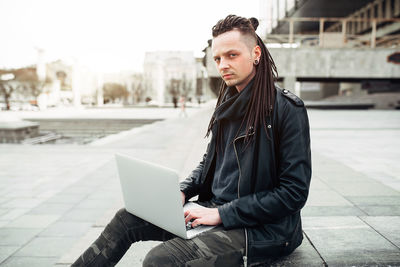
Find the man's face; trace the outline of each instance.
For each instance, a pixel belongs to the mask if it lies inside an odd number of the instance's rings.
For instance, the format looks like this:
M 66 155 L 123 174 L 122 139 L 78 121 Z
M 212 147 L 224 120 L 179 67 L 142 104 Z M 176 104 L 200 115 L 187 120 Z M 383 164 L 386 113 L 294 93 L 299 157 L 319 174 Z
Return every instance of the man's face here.
M 239 92 L 242 90 L 255 75 L 255 68 L 253 64 L 255 59 L 259 59 L 261 52 L 260 47 L 256 45 L 252 46 L 248 36 L 244 36 L 237 30 L 232 30 L 219 35 L 213 39 L 212 46 L 213 57 L 220 75 L 228 86 L 235 86 Z

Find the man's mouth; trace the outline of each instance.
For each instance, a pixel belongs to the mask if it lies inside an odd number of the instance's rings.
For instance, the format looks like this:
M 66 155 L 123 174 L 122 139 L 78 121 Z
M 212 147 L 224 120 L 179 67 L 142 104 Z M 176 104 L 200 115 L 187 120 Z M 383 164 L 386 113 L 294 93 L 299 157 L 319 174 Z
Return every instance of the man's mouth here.
M 223 77 L 225 79 L 233 77 L 232 76 L 232 74 L 224 74 Z

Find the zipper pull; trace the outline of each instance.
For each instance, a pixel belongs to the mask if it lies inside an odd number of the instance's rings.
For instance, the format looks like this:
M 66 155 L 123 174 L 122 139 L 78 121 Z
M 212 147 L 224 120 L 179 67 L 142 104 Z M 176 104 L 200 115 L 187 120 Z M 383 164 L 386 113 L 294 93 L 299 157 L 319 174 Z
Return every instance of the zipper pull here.
M 247 256 L 243 256 L 243 259 L 244 267 L 247 267 Z

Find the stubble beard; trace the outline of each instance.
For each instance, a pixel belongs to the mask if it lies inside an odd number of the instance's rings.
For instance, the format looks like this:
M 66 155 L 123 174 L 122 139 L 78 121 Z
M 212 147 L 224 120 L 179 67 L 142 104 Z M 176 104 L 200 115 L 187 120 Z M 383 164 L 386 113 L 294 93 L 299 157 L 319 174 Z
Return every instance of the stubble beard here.
M 242 81 L 238 79 L 231 79 L 227 80 L 224 80 L 226 84 L 228 87 L 232 87 L 240 84 Z
M 227 86 L 231 86 L 229 87 L 235 86 L 241 82 L 235 77 L 236 78 L 226 79 L 228 80 L 223 79 Z
M 237 84 L 235 80 L 228 80 L 224 82 L 227 84 L 225 85 L 230 86 L 235 86 Z

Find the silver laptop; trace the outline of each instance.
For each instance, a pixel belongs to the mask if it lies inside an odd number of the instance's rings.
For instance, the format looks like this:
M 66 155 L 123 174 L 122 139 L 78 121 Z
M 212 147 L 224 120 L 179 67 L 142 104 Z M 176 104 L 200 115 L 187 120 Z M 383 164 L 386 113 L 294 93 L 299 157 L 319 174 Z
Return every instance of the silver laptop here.
M 187 226 L 184 219 L 184 210 L 201 205 L 191 202 L 187 203 L 182 208 L 182 203 L 181 194 L 179 188 L 179 177 L 176 171 L 171 169 L 148 162 L 120 154 L 116 154 L 116 159 L 124 201 L 126 210 L 131 213 L 159 227 L 185 239 L 190 239 L 203 232 L 211 229 L 216 226 L 207 226 L 203 225 L 187 230 Z

